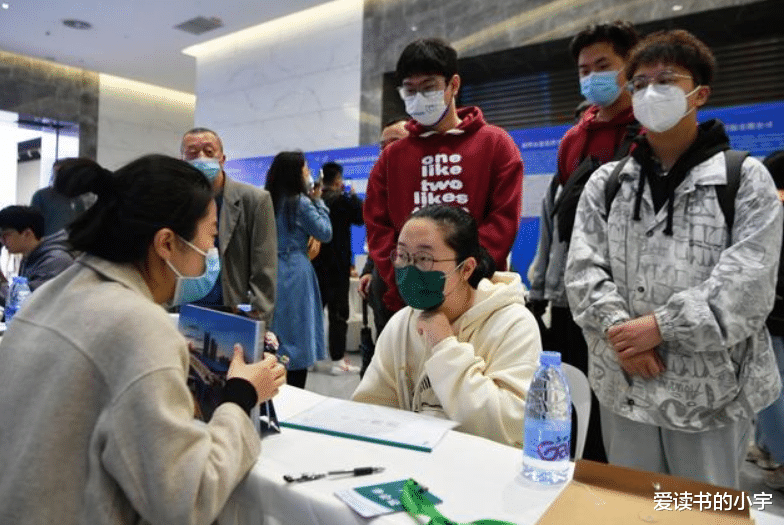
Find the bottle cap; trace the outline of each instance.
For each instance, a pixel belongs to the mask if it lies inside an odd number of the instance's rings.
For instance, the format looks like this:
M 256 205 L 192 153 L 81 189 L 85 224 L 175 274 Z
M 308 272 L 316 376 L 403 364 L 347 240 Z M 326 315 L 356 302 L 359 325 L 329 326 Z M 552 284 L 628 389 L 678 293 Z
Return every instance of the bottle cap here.
M 540 362 L 542 366 L 560 366 L 561 362 L 561 355 L 559 352 L 549 351 L 542 351 L 540 358 Z

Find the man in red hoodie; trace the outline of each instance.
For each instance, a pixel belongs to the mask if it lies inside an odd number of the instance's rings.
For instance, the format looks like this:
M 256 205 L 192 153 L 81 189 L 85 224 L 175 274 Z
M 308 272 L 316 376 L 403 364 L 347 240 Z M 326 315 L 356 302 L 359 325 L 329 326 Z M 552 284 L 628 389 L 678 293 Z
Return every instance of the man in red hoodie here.
M 536 256 L 528 272 L 531 284 L 527 305 L 538 318 L 550 303 L 551 323 L 546 343 L 549 350 L 560 351 L 563 361 L 579 368 L 587 375 L 588 353 L 582 330 L 573 321 L 564 286 L 564 274 L 574 216 L 581 189 L 591 172 L 601 164 L 623 156 L 630 150 L 632 140 L 639 129 L 632 111 L 631 94 L 624 88 L 626 79 L 623 71 L 630 51 L 640 38 L 629 22 L 618 21 L 610 24 L 592 25 L 575 35 L 570 44 L 570 51 L 578 67 L 581 93 L 591 105 L 583 112 L 579 122 L 566 132 L 559 146 L 556 172 L 549 191 L 545 194 L 540 221 L 540 234 Z M 598 461 L 606 461 L 599 428 L 598 405 L 595 401 L 583 458 Z
M 404 306 L 395 282 L 393 266 L 389 258 L 403 224 L 412 211 L 431 204 L 442 204 L 462 207 L 474 217 L 479 226 L 480 241 L 493 258 L 498 269 L 506 269 L 506 260 L 520 224 L 523 168 L 520 153 L 510 136 L 502 129 L 486 123 L 478 107 L 457 108 L 455 100 L 461 83 L 457 70 L 457 52 L 440 39 L 422 39 L 411 43 L 404 49 L 397 63 L 396 72 L 400 94 L 412 119 L 406 126 L 409 136 L 395 142 L 383 150 L 370 175 L 364 206 L 364 213 L 369 251 L 387 288 L 383 303 L 393 312 Z

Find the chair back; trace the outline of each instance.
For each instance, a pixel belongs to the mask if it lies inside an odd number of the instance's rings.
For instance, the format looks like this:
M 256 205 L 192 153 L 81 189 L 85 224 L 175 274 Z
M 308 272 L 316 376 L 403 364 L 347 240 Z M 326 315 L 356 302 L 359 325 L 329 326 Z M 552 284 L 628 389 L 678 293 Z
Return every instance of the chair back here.
M 581 459 L 584 450 L 591 408 L 591 393 L 589 383 L 584 373 L 579 369 L 567 363 L 562 363 L 562 369 L 567 380 L 569 387 L 571 398 L 577 417 L 577 426 L 575 450 L 575 460 Z

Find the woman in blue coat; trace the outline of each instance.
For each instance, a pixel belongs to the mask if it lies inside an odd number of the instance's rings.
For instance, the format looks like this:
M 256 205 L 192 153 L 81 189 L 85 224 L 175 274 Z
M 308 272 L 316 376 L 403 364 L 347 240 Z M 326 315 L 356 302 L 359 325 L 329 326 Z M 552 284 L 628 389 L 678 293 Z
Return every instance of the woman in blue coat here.
M 329 242 L 333 234 L 328 209 L 320 198 L 321 188 L 309 189 L 311 176 L 303 154 L 299 152 L 281 152 L 274 159 L 268 172 L 265 188 L 270 192 L 275 209 L 278 241 L 278 273 L 276 301 L 271 328 L 280 341 L 279 353 L 289 357 L 287 383 L 304 389 L 308 368 L 316 361 L 326 358 L 321 300 L 317 279 L 307 254 L 308 238 L 312 236 L 322 242 Z

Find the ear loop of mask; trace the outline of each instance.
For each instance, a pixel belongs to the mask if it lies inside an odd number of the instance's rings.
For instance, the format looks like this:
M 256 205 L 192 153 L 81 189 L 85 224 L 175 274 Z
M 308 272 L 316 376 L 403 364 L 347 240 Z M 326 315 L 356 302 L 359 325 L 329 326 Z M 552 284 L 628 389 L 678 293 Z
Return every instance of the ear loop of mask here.
M 430 518 L 426 525 L 517 525 L 510 522 L 500 520 L 488 519 L 477 520 L 463 524 L 456 522 L 450 520 L 444 516 L 435 508 L 434 503 L 428 500 L 425 495 L 426 489 L 419 485 L 414 479 L 408 479 L 404 485 L 400 500 L 404 508 L 414 520 L 421 524 L 417 516 L 424 515 Z

